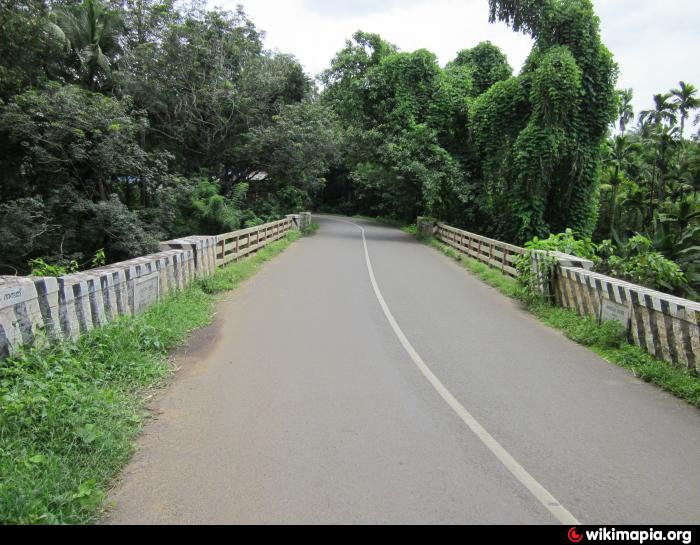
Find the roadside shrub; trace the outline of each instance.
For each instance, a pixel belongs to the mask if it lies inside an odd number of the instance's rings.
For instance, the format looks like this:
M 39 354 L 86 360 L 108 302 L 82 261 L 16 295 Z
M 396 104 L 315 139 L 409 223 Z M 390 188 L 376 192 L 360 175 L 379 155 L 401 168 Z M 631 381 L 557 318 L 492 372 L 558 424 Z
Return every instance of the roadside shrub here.
M 681 291 L 687 284 L 687 280 L 681 268 L 674 262 L 666 258 L 658 252 L 653 250 L 653 244 L 651 240 L 639 234 L 629 239 L 626 244 L 618 248 L 614 248 L 609 240 L 599 246 L 601 257 L 598 261 L 597 270 L 618 278 L 653 289 L 674 293 Z

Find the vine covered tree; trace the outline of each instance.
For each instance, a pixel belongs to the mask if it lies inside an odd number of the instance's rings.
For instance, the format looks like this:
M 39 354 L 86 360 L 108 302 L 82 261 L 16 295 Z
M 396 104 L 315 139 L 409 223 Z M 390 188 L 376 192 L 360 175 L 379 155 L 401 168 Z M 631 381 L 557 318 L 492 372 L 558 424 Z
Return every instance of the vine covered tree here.
M 526 32 L 534 38 L 535 45 L 519 76 L 496 84 L 475 100 L 472 115 L 472 134 L 482 158 L 479 183 L 486 196 L 486 206 L 494 220 L 496 234 L 511 240 L 520 241 L 569 228 L 588 236 L 595 229 L 602 145 L 607 135 L 609 125 L 616 115 L 617 97 L 614 85 L 617 77 L 617 68 L 610 53 L 600 40 L 599 21 L 589 0 L 542 0 L 523 2 L 490 0 L 491 18 L 510 24 L 514 30 Z

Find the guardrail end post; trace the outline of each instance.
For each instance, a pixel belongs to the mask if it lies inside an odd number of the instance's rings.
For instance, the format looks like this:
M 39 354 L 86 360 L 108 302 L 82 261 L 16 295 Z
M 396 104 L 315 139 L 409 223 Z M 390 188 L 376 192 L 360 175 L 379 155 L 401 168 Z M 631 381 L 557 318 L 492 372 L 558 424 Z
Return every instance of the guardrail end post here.
M 432 237 L 436 233 L 437 223 L 435 219 L 427 217 L 417 217 L 417 230 L 420 236 L 425 237 Z
M 302 232 L 303 231 L 307 230 L 311 225 L 311 213 L 309 212 L 301 212 L 299 215 L 299 228 Z

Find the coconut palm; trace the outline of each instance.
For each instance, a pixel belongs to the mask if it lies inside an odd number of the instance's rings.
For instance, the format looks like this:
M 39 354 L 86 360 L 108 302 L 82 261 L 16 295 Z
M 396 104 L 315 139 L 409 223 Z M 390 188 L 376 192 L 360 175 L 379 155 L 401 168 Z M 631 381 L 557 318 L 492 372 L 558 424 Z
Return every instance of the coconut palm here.
M 98 0 L 85 0 L 81 5 L 57 8 L 53 13 L 54 23 L 54 30 L 62 36 L 73 52 L 77 60 L 79 77 L 87 87 L 93 90 L 100 86 L 100 76 L 107 77 L 111 75 L 111 60 L 119 51 L 119 36 L 122 29 L 122 23 L 118 14 L 110 10 Z
M 674 104 L 680 115 L 680 129 L 681 137 L 684 137 L 684 129 L 686 120 L 687 120 L 692 112 L 700 107 L 700 99 L 696 96 L 698 90 L 694 85 L 679 81 L 679 89 L 673 89 L 671 92 L 674 98 Z

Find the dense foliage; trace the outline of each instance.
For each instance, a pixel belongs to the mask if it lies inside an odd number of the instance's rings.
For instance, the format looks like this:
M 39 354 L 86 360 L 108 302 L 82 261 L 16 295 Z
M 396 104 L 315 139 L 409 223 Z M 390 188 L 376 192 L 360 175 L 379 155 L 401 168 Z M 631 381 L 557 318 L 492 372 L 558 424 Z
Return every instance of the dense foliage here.
M 159 240 L 190 234 L 214 234 L 273 219 L 307 206 L 311 195 L 322 187 L 325 173 L 336 160 L 338 140 L 333 114 L 317 100 L 315 85 L 292 56 L 263 50 L 261 33 L 243 12 L 206 11 L 172 0 L 10 0 L 0 3 L 0 262 L 0 273 L 27 273 L 30 269 L 53 273 L 89 266 L 96 252 L 103 248 L 109 261 L 141 255 L 155 249 Z M 36 267 L 39 260 L 49 267 Z
M 600 40 L 599 23 L 590 0 L 490 0 L 492 21 L 499 20 L 533 37 L 534 47 L 518 75 L 514 75 L 503 53 L 488 41 L 462 51 L 442 69 L 430 51 L 402 52 L 377 35 L 358 32 L 335 57 L 322 76 L 324 88 L 321 98 L 337 114 L 346 138 L 339 166 L 331 171 L 319 204 L 323 209 L 410 221 L 419 215 L 428 215 L 484 235 L 521 245 L 534 239 L 533 247 L 565 249 L 565 240 L 582 242 L 596 259 L 600 270 L 651 287 L 695 298 L 700 288 L 700 147 L 698 136 L 685 138 L 700 103 L 694 86 L 681 82 L 679 88 L 655 97 L 655 109 L 641 113 L 638 126 L 632 132 L 631 90 L 616 91 L 617 68 L 610 53 Z
M 617 70 L 611 55 L 599 40 L 599 23 L 589 0 L 547 0 L 528 4 L 491 1 L 493 16 L 531 34 L 536 43 L 519 76 L 514 76 L 501 50 L 487 42 L 461 52 L 443 70 L 429 51 L 401 52 L 375 35 L 358 33 L 335 58 L 325 74 L 323 99 L 337 112 L 353 144 L 347 147 L 342 168 L 335 172 L 325 194 L 326 202 L 343 210 L 409 219 L 419 214 L 429 214 L 507 240 L 519 241 L 569 228 L 591 235 L 595 227 L 602 146 L 615 113 L 616 97 L 614 86 Z
M 681 81 L 678 87 L 665 94 L 655 95 L 653 109 L 640 112 L 636 126 L 629 128 L 636 116 L 631 106 L 632 89 L 620 91 L 616 134 L 610 138 L 606 148 L 600 199 L 600 215 L 594 238 L 598 241 L 609 239 L 615 253 L 625 261 L 642 259 L 637 272 L 625 274 L 625 269 L 634 266 L 626 263 L 621 274 L 634 280 L 653 274 L 642 269 L 652 269 L 666 271 L 662 276 L 674 278 L 675 291 L 696 299 L 700 290 L 700 158 L 700 131 L 690 134 L 690 122 L 697 122 L 696 112 L 700 106 L 697 87 Z M 658 257 L 648 260 L 647 255 L 662 257 L 678 266 L 682 276 L 675 275 L 668 265 L 659 261 Z M 667 282 L 646 282 L 654 287 L 666 288 Z
M 639 113 L 636 126 L 630 127 L 636 117 L 631 105 L 632 89 L 618 91 L 618 118 L 604 149 L 598 223 L 592 237 L 570 231 L 541 240 L 536 239 L 527 245 L 532 249 L 559 250 L 593 259 L 599 271 L 649 287 L 695 299 L 700 297 L 700 140 L 700 132 L 689 135 L 688 127 L 700 105 L 695 86 L 681 81 L 675 90 L 654 96 L 654 108 Z
M 614 91 L 618 68 L 600 39 L 599 24 L 590 0 L 489 0 L 492 21 L 501 21 L 533 37 L 534 47 L 520 71 L 515 74 L 502 51 L 488 41 L 460 51 L 445 67 L 426 49 L 405 53 L 376 34 L 357 31 L 320 76 L 321 93 L 293 56 L 263 50 L 263 35 L 239 8 L 234 12 L 200 9 L 201 2 L 168 0 L 6 0 L 0 10 L 0 273 L 38 271 L 55 274 L 90 266 L 100 249 L 108 262 L 152 251 L 159 240 L 187 234 L 212 234 L 252 225 L 307 207 L 411 221 L 420 215 L 432 216 L 478 233 L 518 244 L 563 232 L 600 248 L 600 270 L 691 297 L 700 290 L 700 138 L 693 134 L 699 102 L 695 86 L 681 82 L 678 88 L 656 96 L 654 109 L 642 112 L 635 128 L 631 91 Z

